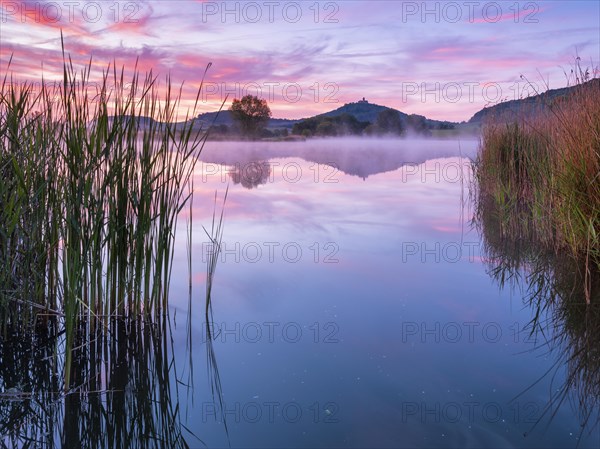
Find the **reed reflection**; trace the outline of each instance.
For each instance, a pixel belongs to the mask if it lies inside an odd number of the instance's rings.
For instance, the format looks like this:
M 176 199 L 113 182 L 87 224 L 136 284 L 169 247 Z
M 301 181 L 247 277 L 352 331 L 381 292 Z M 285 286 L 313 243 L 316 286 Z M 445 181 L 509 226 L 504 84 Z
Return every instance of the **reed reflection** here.
M 484 252 L 490 276 L 503 288 L 507 287 L 519 290 L 523 295 L 525 303 L 532 309 L 532 318 L 524 332 L 530 333 L 537 343 L 533 350 L 552 354 L 555 358 L 554 367 L 543 376 L 551 376 L 552 386 L 550 396 L 543 414 L 552 420 L 560 404 L 566 400 L 570 401 L 580 420 L 582 434 L 587 431 L 593 431 L 600 422 L 600 273 L 596 266 L 590 263 L 586 254 L 574 254 L 560 247 L 551 226 L 541 226 L 539 217 L 533 218 L 533 206 L 523 202 L 510 203 L 501 201 L 498 196 L 480 192 L 476 200 L 475 224 L 479 229 L 484 240 Z
M 185 426 L 180 405 L 180 378 L 175 361 L 169 318 L 165 315 L 163 319 L 152 322 L 142 319 L 115 318 L 101 323 L 82 322 L 77 329 L 78 344 L 74 349 L 71 371 L 71 389 L 64 393 L 64 332 L 56 332 L 61 327 L 52 321 L 40 326 L 35 334 L 28 327 L 22 332 L 18 329 L 0 338 L 0 424 L 1 444 L 6 447 L 138 447 L 175 448 L 198 444 L 202 441 Z

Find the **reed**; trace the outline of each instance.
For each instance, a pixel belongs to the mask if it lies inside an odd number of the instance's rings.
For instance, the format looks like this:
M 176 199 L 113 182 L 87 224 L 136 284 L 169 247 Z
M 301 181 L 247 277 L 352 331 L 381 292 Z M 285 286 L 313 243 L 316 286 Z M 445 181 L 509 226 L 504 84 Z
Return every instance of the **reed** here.
M 182 87 L 175 89 L 169 77 L 161 84 L 152 73 L 141 75 L 136 66 L 129 77 L 124 69 L 108 66 L 101 76 L 99 95 L 91 97 L 92 61 L 78 72 L 63 49 L 64 67 L 62 83 L 47 84 L 42 80 L 40 91 L 36 91 L 32 84 L 16 84 L 5 74 L 0 91 L 0 331 L 5 337 L 16 329 L 33 328 L 41 321 L 54 322 L 65 331 L 65 389 L 70 389 L 73 351 L 78 345 L 77 330 L 82 322 L 105 325 L 114 318 L 149 317 L 155 319 L 166 312 L 178 215 L 192 197 L 191 177 L 207 137 L 194 122 L 202 84 L 198 90 L 193 107 L 182 121 L 177 121 L 181 103 Z
M 591 301 L 592 272 L 600 269 L 600 107 L 600 79 L 582 79 L 582 83 L 574 87 L 570 95 L 556 100 L 528 116 L 510 116 L 498 117 L 483 128 L 481 148 L 474 167 L 480 220 L 486 220 L 484 209 L 491 209 L 485 204 L 493 201 L 495 213 L 500 216 L 499 226 L 502 232 L 513 235 L 528 235 L 556 252 L 568 252 L 576 259 L 585 261 L 583 268 L 587 300 Z M 523 220 L 512 220 L 512 216 L 519 216 Z M 530 227 L 524 230 L 523 224 Z

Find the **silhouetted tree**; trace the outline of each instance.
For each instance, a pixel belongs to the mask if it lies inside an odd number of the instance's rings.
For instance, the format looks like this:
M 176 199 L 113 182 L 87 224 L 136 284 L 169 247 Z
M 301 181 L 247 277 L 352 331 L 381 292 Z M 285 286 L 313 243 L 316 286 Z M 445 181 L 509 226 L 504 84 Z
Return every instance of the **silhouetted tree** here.
M 430 135 L 431 133 L 425 117 L 420 115 L 414 114 L 410 114 L 407 119 L 407 124 L 409 128 L 413 131 L 418 134 L 425 135 Z
M 324 120 L 317 126 L 316 130 L 316 134 L 322 136 L 336 136 L 337 134 L 336 127 L 332 121 L 328 120 Z
M 293 125 L 292 132 L 294 134 L 301 134 L 307 136 L 313 135 L 316 131 L 317 127 L 321 120 L 313 117 L 312 118 L 306 119 Z
M 386 109 L 378 114 L 376 121 L 376 125 L 380 133 L 384 134 L 388 134 L 401 135 L 404 131 L 404 127 L 399 112 L 393 109 Z
M 246 95 L 240 100 L 234 98 L 230 111 L 232 117 L 237 123 L 243 135 L 252 138 L 260 136 L 261 132 L 268 122 L 271 116 L 271 112 L 266 100 L 250 95 Z
M 353 115 L 347 114 L 342 114 L 337 116 L 321 116 L 309 118 L 295 124 L 292 130 L 293 134 L 300 134 L 308 137 L 313 135 L 324 136 L 360 135 L 369 124 L 368 122 L 363 122 L 356 119 Z

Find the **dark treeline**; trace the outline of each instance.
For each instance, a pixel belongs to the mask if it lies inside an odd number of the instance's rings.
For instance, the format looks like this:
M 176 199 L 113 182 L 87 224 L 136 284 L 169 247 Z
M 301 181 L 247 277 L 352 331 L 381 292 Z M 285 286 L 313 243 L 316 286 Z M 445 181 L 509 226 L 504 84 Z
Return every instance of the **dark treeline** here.
M 431 136 L 433 130 L 454 129 L 456 125 L 450 122 L 442 122 L 432 121 L 423 116 L 415 114 L 409 115 L 402 115 L 396 110 L 389 108 L 380 112 L 374 121 L 359 120 L 355 115 L 348 113 L 342 113 L 338 115 L 322 115 L 308 118 L 295 123 L 292 128 L 286 127 L 268 128 L 263 126 L 252 133 L 246 132 L 239 119 L 234 120 L 232 124 L 215 124 L 209 127 L 209 135 L 211 139 L 224 140 L 243 138 L 259 139 L 272 138 L 279 139 L 287 137 L 291 134 L 296 136 L 311 137 L 371 136 L 390 137 L 399 137 L 407 135 Z
M 425 117 L 415 114 L 403 117 L 395 109 L 386 109 L 379 113 L 374 123 L 366 121 L 360 121 L 350 114 L 343 114 L 336 116 L 319 116 L 310 118 L 295 124 L 292 129 L 292 133 L 307 137 L 318 136 L 323 137 L 346 136 L 402 136 L 408 134 L 415 134 L 425 136 L 430 136 L 433 129 L 453 129 L 454 125 L 450 123 L 430 124 Z
M 247 137 L 236 124 L 229 126 L 226 124 L 212 125 L 208 129 L 208 135 L 210 140 L 225 140 L 242 138 Z M 273 129 L 263 128 L 254 136 L 262 139 L 267 138 L 284 138 L 289 136 L 290 132 L 288 128 L 277 128 Z

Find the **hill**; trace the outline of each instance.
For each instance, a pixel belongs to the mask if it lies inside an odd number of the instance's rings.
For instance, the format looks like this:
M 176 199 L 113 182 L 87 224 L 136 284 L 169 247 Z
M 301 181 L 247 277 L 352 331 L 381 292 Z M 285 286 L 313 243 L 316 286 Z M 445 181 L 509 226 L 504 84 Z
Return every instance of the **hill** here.
M 424 123 L 428 129 L 445 129 L 452 128 L 455 123 L 447 121 L 441 121 L 430 119 L 420 115 L 414 114 L 407 114 L 398 110 L 369 102 L 364 98 L 356 102 L 348 103 L 336 109 L 310 118 L 330 117 L 339 116 L 345 114 L 353 115 L 359 121 L 364 122 L 375 123 L 379 114 L 383 111 L 389 109 L 396 110 L 399 114 L 403 123 L 420 121 Z
M 319 122 L 326 118 L 338 118 L 346 116 L 352 116 L 359 122 L 375 123 L 379 114 L 386 109 L 392 109 L 398 112 L 401 120 L 408 128 L 416 128 L 428 130 L 443 130 L 454 129 L 458 132 L 466 132 L 477 133 L 482 123 L 489 117 L 494 117 L 527 115 L 537 112 L 546 108 L 554 102 L 570 94 L 577 86 L 549 90 L 538 95 L 516 100 L 507 101 L 483 108 L 472 116 L 468 122 L 456 123 L 448 121 L 433 120 L 417 114 L 407 114 L 392 108 L 368 102 L 365 98 L 356 102 L 347 103 L 336 109 L 314 116 L 298 120 L 275 118 L 271 118 L 267 126 L 272 131 L 292 130 L 294 125 L 309 121 Z M 224 125 L 231 127 L 234 123 L 229 110 L 225 110 L 218 112 L 209 112 L 198 115 L 197 119 L 203 128 L 208 128 L 213 124 L 217 126 Z M 142 125 L 149 125 L 150 118 L 142 118 Z M 596 78 L 585 83 L 600 83 L 600 79 Z
M 224 110 L 219 112 L 209 112 L 198 115 L 197 119 L 202 123 L 203 127 L 207 127 L 214 124 L 215 126 L 222 125 L 232 126 L 234 122 L 233 118 L 228 110 Z M 271 118 L 267 126 L 269 128 L 291 128 L 298 120 Z
M 472 118 L 467 122 L 470 124 L 480 124 L 489 118 L 523 116 L 542 111 L 546 109 L 555 102 L 571 94 L 573 90 L 582 85 L 549 90 L 540 94 L 521 99 L 508 101 L 496 104 L 492 106 L 486 107 L 474 114 Z M 589 81 L 584 84 L 596 83 L 600 83 L 600 79 L 596 78 Z
M 329 117 L 339 116 L 345 114 L 353 115 L 358 121 L 375 123 L 376 119 L 380 112 L 391 108 L 371 103 L 363 98 L 357 102 L 348 103 L 336 109 L 310 118 Z M 405 120 L 408 115 L 402 112 L 398 111 L 402 119 Z
M 357 102 L 348 103 L 334 110 L 323 113 L 318 115 L 297 120 L 274 118 L 270 118 L 267 128 L 271 129 L 284 128 L 291 129 L 295 123 L 299 123 L 306 120 L 340 116 L 347 114 L 353 116 L 360 122 L 364 122 L 375 123 L 380 112 L 391 108 L 369 102 L 363 98 Z M 200 114 L 197 118 L 205 128 L 213 124 L 216 126 L 223 125 L 232 126 L 234 122 L 228 109 L 220 112 L 211 112 Z M 442 129 L 453 128 L 454 122 L 432 120 L 420 115 L 412 114 L 410 115 L 400 111 L 397 111 L 404 123 L 411 121 L 419 121 L 425 123 L 426 127 L 430 129 Z

